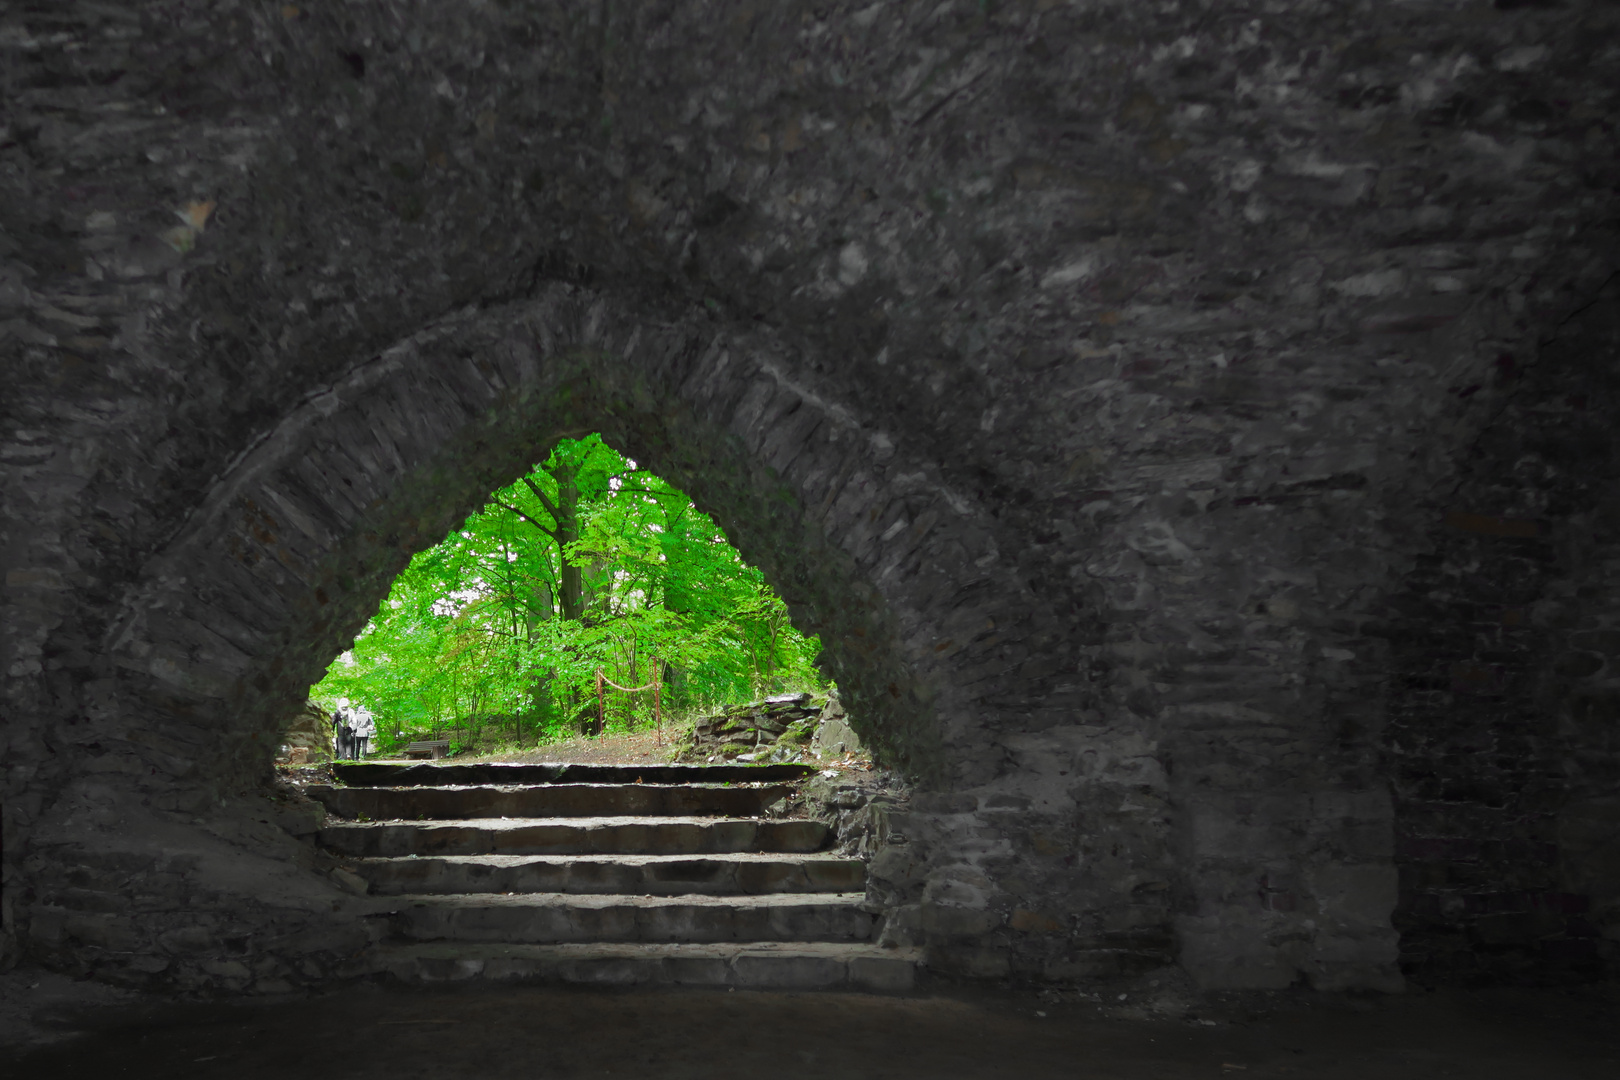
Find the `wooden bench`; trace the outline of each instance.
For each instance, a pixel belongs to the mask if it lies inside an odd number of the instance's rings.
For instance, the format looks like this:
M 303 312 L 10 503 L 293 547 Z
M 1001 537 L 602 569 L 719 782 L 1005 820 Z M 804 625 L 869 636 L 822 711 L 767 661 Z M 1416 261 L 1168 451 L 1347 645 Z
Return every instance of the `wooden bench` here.
M 448 752 L 449 740 L 430 740 L 413 742 L 404 749 L 404 757 L 412 759 L 436 759 L 444 757 Z

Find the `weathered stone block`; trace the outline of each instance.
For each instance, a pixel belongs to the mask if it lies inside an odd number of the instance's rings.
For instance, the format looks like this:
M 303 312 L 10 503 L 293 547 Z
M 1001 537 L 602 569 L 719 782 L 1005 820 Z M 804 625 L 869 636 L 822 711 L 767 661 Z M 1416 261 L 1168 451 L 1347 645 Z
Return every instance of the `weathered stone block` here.
M 220 943 L 214 931 L 198 926 L 178 928 L 164 933 L 158 939 L 164 948 L 171 952 L 186 953 L 199 953 L 218 948 Z
M 245 981 L 251 977 L 251 972 L 247 966 L 240 961 L 219 959 L 208 959 L 200 962 L 199 967 L 209 974 L 224 979 L 234 981 Z
M 851 986 L 870 990 L 886 992 L 902 992 L 911 989 L 915 981 L 916 963 L 911 956 L 893 958 L 861 957 L 851 958 L 848 963 L 848 981 Z
M 991 910 L 950 905 L 925 900 L 920 906 L 921 924 L 923 930 L 931 939 L 935 936 L 950 938 L 977 936 L 988 932 L 1003 923 L 1002 916 Z
M 1061 933 L 1066 931 L 1067 927 L 1062 919 L 1049 912 L 1041 912 L 1024 909 L 1015 909 L 1007 920 L 1007 924 L 1011 929 L 1023 932 L 1046 933 Z
M 1181 917 L 1175 921 L 1181 944 L 1181 964 L 1200 986 L 1257 989 L 1282 989 L 1294 983 L 1310 950 L 1307 935 L 1286 933 L 1293 920 L 1273 915 L 1228 909 L 1219 916 Z
M 1394 866 L 1374 863 L 1316 866 L 1309 871 L 1307 877 L 1312 895 L 1322 919 L 1349 926 L 1366 927 L 1387 927 L 1398 900 L 1399 878 Z
M 930 939 L 926 947 L 926 962 L 929 967 L 946 973 L 974 978 L 996 979 L 1005 977 L 1011 972 L 1011 959 L 1005 949 L 952 943 L 945 941 Z
M 785 987 L 802 989 L 807 988 L 836 986 L 844 982 L 849 975 L 845 962 L 838 959 L 807 956 L 774 956 L 752 955 L 744 953 L 732 962 L 736 985 L 761 988 Z
M 922 909 L 920 904 L 905 904 L 889 908 L 884 913 L 875 943 L 885 948 L 903 948 L 921 944 L 924 939 Z
M 124 951 L 138 947 L 141 937 L 133 920 L 115 915 L 97 914 L 71 914 L 64 917 L 62 924 L 62 932 L 65 937 L 90 945 L 111 950 Z

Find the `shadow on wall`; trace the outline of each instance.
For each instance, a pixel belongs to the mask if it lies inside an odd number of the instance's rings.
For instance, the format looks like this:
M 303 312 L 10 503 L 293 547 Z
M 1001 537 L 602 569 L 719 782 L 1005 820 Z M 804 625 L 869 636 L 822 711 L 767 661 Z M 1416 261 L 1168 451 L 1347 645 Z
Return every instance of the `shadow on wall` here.
M 1599 979 L 1620 961 L 1620 613 L 1620 432 L 1620 281 L 1619 277 L 1544 346 L 1538 364 L 1521 371 L 1507 358 L 1497 374 L 1512 387 L 1508 405 L 1479 439 L 1432 546 L 1397 603 L 1388 749 L 1397 801 L 1397 852 L 1401 889 L 1396 917 L 1405 971 L 1422 983 Z

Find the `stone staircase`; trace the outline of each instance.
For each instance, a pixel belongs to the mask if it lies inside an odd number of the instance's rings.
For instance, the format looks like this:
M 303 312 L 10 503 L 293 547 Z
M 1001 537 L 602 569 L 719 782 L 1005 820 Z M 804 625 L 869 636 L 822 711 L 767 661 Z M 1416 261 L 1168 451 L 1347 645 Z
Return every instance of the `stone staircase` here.
M 418 983 L 464 980 L 899 990 L 912 987 L 919 952 L 877 947 L 877 918 L 863 909 L 866 869 L 863 862 L 829 853 L 829 829 L 818 821 L 770 817 L 768 811 L 814 770 L 804 766 L 403 765 L 360 763 L 334 766 L 343 785 L 309 788 L 331 815 L 319 842 L 365 882 L 390 932 L 368 959 L 368 969 Z

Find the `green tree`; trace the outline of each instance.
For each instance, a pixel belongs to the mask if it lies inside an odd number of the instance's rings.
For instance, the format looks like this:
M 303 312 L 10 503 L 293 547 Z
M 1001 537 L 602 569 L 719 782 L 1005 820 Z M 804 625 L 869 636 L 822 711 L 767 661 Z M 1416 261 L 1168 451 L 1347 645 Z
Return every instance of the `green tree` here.
M 684 493 L 642 469 L 594 436 L 561 442 L 535 470 L 490 495 L 485 507 L 439 544 L 415 556 L 352 649 L 337 660 L 311 694 L 327 705 L 343 699 L 370 707 L 379 722 L 379 747 L 388 750 L 394 738 L 446 732 L 463 741 L 496 732 L 519 742 L 595 727 L 597 671 L 621 685 L 643 685 L 657 672 L 668 711 L 743 699 L 776 690 L 820 686 L 813 664 L 820 643 L 794 631 L 780 598 Z M 608 725 L 618 727 L 638 722 L 630 698 L 613 693 Z

